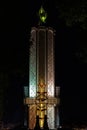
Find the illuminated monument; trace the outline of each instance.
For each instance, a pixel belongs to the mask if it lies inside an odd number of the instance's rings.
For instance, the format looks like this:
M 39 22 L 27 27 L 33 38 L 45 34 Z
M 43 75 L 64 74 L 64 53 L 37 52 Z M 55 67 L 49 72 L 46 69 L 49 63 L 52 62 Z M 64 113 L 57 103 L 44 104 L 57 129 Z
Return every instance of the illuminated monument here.
M 56 99 L 56 94 L 58 91 L 56 93 L 55 81 L 55 74 L 54 67 L 55 69 L 54 62 L 54 38 L 55 30 L 52 28 L 43 26 L 43 22 L 44 24 L 47 16 L 47 15 L 43 8 L 41 6 L 41 8 L 39 11 L 40 25 L 36 28 L 37 27 L 33 27 L 31 30 L 31 36 L 30 41 L 31 41 L 29 53 L 29 88 L 26 90 L 29 92 L 29 96 L 25 97 L 24 102 L 24 104 L 28 106 L 28 128 L 30 129 L 34 129 L 36 125 L 37 119 L 39 120 L 39 125 L 41 129 L 44 129 L 44 125 L 46 117 L 47 115 L 47 122 L 49 129 L 55 129 L 59 124 L 59 118 L 58 107 L 59 101 L 58 96 Z

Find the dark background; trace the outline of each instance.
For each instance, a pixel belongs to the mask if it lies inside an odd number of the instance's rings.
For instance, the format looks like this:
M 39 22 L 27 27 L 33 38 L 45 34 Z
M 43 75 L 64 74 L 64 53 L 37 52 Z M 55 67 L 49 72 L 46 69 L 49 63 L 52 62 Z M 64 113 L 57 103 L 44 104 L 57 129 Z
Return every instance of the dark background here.
M 87 85 L 86 77 L 87 71 L 87 37 L 86 39 L 87 32 L 86 11 L 87 13 L 86 6 L 86 1 L 80 1 L 82 0 L 76 2 L 71 0 L 53 1 L 40 1 L 36 0 L 32 1 L 33 0 L 19 1 L 12 1 L 8 0 L 8 1 L 2 0 L 4 1 L 0 1 L 0 58 L 0 81 L 1 104 L 0 108 L 3 114 L 2 118 L 5 122 L 16 123 L 21 121 L 22 123 L 24 109 L 23 104 L 23 86 L 28 84 L 28 77 L 29 45 L 30 30 L 32 26 L 37 26 L 38 22 L 38 18 L 37 14 L 40 7 L 43 2 L 43 6 L 48 13 L 47 25 L 52 27 L 56 30 L 55 43 L 55 84 L 60 87 L 60 123 L 65 125 L 78 124 L 87 124 L 87 93 L 86 89 Z

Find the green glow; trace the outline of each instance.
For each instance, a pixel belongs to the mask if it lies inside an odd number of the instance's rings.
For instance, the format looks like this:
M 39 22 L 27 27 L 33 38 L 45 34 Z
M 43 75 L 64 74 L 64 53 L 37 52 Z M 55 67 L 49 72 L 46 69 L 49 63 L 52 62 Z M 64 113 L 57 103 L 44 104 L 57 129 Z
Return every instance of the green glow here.
M 44 23 L 46 22 L 47 14 L 43 8 L 42 5 L 39 11 L 39 14 L 40 20 L 43 24 Z

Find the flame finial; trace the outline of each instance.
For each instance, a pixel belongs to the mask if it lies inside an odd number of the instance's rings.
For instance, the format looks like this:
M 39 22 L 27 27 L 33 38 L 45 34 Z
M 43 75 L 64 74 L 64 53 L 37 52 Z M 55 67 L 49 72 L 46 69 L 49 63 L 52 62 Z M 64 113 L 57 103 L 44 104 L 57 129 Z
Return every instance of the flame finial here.
M 47 14 L 43 7 L 41 5 L 41 8 L 39 9 L 39 13 L 40 25 L 42 23 L 46 23 L 47 15 Z

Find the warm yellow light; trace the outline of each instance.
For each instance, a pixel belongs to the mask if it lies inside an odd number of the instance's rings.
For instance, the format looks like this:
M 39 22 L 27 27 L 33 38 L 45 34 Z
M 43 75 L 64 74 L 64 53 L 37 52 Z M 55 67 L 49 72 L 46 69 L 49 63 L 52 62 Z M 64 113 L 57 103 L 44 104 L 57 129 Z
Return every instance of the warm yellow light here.
M 46 85 L 43 80 L 40 80 L 39 84 L 38 85 L 38 90 L 37 97 L 39 97 L 35 100 L 37 100 L 37 113 L 39 116 L 39 123 L 41 128 L 43 128 L 44 122 L 44 118 L 46 111 L 46 102 L 45 104 L 46 97 L 45 90 L 46 92 L 45 88 L 46 90 Z
M 44 123 L 44 119 L 40 119 L 40 122 L 39 123 L 41 128 L 43 128 Z
M 46 86 L 43 81 L 42 79 L 38 85 L 39 89 L 38 88 L 39 92 L 45 92 L 45 86 Z
M 40 114 L 40 118 L 44 118 L 44 112 L 41 112 Z
M 44 104 L 40 104 L 40 105 L 42 108 Z

